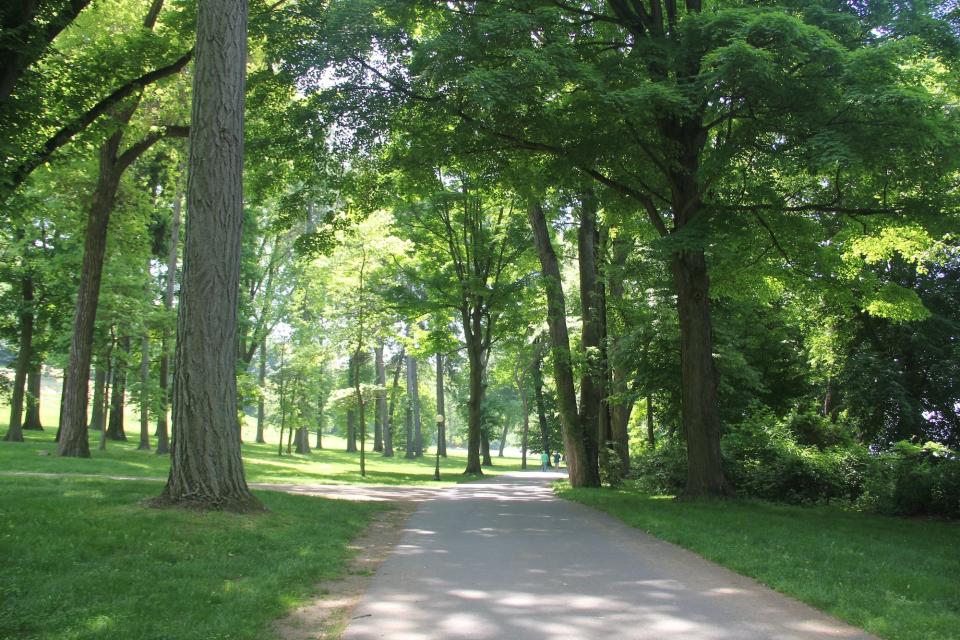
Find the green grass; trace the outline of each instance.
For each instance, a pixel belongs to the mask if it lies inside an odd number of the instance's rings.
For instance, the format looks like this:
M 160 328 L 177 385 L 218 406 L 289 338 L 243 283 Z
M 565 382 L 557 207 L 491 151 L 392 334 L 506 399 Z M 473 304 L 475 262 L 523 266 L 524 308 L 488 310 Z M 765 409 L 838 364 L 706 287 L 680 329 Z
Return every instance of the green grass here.
M 359 471 L 359 453 L 345 453 L 343 439 L 324 436 L 325 449 L 306 455 L 277 455 L 277 443 L 260 445 L 245 442 L 242 448 L 247 479 L 251 482 L 291 484 L 331 484 L 354 483 L 397 485 L 428 485 L 435 486 L 472 480 L 473 476 L 463 476 L 466 460 L 465 456 L 453 454 L 441 461 L 442 484 L 433 481 L 435 460 L 429 453 L 419 460 L 405 460 L 401 450 L 394 458 L 386 458 L 368 449 L 366 462 L 367 476 L 362 478 Z M 25 432 L 26 443 L 0 442 L 0 471 L 13 471 L 55 473 L 76 473 L 131 476 L 141 478 L 165 478 L 169 469 L 169 457 L 156 455 L 153 451 L 137 451 L 138 436 L 129 432 L 127 442 L 108 441 L 107 451 L 98 451 L 99 432 L 91 432 L 91 459 L 61 458 L 56 455 L 55 430 L 49 429 L 44 432 Z M 494 458 L 494 467 L 483 469 L 487 476 L 520 469 L 519 458 Z M 0 433 L 6 429 L 0 424 Z
M 663 496 L 649 496 L 629 489 L 577 490 L 559 484 L 558 495 L 607 512 L 659 538 L 670 541 L 879 636 L 895 640 L 942 640 L 960 636 L 960 523 L 873 516 L 832 507 L 796 507 L 756 502 L 728 501 L 679 502 Z
M 268 623 L 284 615 L 311 593 L 316 582 L 343 574 L 348 544 L 382 505 L 329 500 L 271 492 L 257 493 L 270 512 L 253 516 L 145 508 L 142 501 L 156 494 L 156 484 L 80 478 L 0 478 L 0 638 L 57 640 L 106 639 L 260 639 L 273 637 Z

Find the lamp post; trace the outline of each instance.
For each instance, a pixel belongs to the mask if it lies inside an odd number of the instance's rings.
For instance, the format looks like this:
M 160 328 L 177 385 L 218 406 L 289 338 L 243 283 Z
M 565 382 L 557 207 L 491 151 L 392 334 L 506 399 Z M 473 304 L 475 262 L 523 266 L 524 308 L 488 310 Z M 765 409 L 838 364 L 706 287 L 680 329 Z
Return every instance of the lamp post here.
M 434 478 L 435 481 L 441 481 L 440 468 L 440 442 L 441 428 L 444 421 L 444 417 L 441 413 L 436 416 L 437 431 L 436 460 Z

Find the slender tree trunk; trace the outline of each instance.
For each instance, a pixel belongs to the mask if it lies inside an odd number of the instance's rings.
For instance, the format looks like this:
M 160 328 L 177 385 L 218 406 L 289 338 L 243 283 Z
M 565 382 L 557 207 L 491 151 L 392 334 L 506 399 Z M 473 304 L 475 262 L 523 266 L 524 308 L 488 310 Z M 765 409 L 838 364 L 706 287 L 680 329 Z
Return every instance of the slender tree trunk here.
M 542 365 L 543 353 L 542 348 L 543 342 L 542 338 L 537 338 L 532 368 L 533 381 L 535 400 L 538 418 L 538 422 L 541 438 L 541 445 L 542 451 L 546 453 L 548 458 L 548 466 L 552 466 L 551 445 L 549 434 L 549 425 L 547 421 L 543 391 L 543 384 Z
M 490 442 L 489 435 L 486 429 L 481 429 L 481 448 L 482 466 L 492 467 L 493 465 L 490 453 Z
M 383 452 L 383 429 L 385 424 L 386 412 L 386 403 L 385 390 L 377 392 L 375 404 L 374 425 L 374 438 L 373 451 L 378 452 Z M 375 360 L 375 367 L 376 385 L 384 388 L 386 383 L 385 368 L 383 357 L 384 346 L 382 340 L 375 348 L 374 352 Z
M 319 449 L 323 449 L 322 433 L 324 425 L 324 403 L 322 395 L 318 397 L 316 436 L 315 448 Z
M 646 398 L 646 414 L 647 438 L 648 445 L 650 449 L 654 448 L 656 444 L 654 428 L 654 420 L 653 399 L 652 394 L 648 394 Z
M 110 407 L 114 370 L 111 356 L 113 347 L 111 342 L 111 346 L 108 348 L 105 360 L 106 364 L 104 394 L 102 400 L 102 405 L 101 410 L 104 421 L 103 427 L 100 431 L 98 449 L 102 451 L 107 450 L 107 431 L 106 418 Z
M 21 280 L 21 306 L 18 314 L 19 346 L 15 369 L 13 391 L 11 401 L 11 410 L 9 424 L 4 440 L 12 442 L 23 442 L 22 419 L 26 381 L 32 355 L 32 346 L 34 323 L 34 312 L 33 308 L 34 292 L 33 278 L 29 275 L 25 275 Z
M 444 384 L 443 365 L 442 354 L 436 353 L 436 389 L 438 425 L 437 442 L 438 452 L 441 457 L 447 458 L 446 435 L 446 421 Z
M 417 364 L 416 358 L 412 356 L 407 356 L 407 391 L 412 412 L 413 430 L 413 456 L 419 458 L 423 456 L 423 447 L 421 409 L 419 394 L 419 384 Z
M 393 439 L 395 407 L 399 384 L 400 372 L 405 359 L 405 349 L 403 346 L 397 358 L 396 368 L 394 372 L 387 417 L 384 423 L 384 446 L 383 457 L 394 457 Z
M 527 453 L 529 441 L 529 414 L 530 412 L 528 400 L 527 389 L 525 383 L 525 376 L 520 374 L 522 368 L 519 362 L 514 370 L 514 381 L 517 388 L 521 403 L 523 415 L 523 421 L 521 443 L 521 469 L 527 470 Z
M 168 389 L 170 351 L 169 346 L 169 334 L 165 325 L 161 338 L 161 357 L 159 371 L 159 406 L 156 435 L 157 439 L 157 445 L 156 454 L 165 455 L 169 453 L 168 421 L 169 403 L 170 397 Z M 182 183 L 178 176 L 173 206 L 167 263 L 164 302 L 165 309 L 171 311 L 173 307 L 178 258 L 183 195 Z M 180 173 L 184 173 L 184 168 L 181 163 Z
M 289 456 L 292 452 L 292 443 L 294 435 L 295 430 L 292 424 L 287 431 L 287 439 L 286 452 Z
M 501 435 L 498 453 L 498 457 L 504 457 L 504 452 L 506 439 L 509 431 L 509 423 L 505 422 Z
M 549 332 L 553 349 L 554 376 L 557 392 L 557 397 L 563 431 L 565 453 L 570 481 L 573 487 L 599 487 L 599 470 L 596 458 L 588 453 L 595 439 L 596 422 L 586 424 L 581 422 L 577 407 L 566 318 L 565 302 L 559 265 L 553 248 L 542 207 L 538 202 L 531 202 L 528 213 L 539 258 L 547 300 Z
M 114 367 L 110 409 L 108 422 L 107 437 L 112 440 L 127 441 L 124 421 L 126 381 L 127 374 L 126 361 L 130 352 L 130 337 L 124 336 L 120 341 L 120 345 L 123 355 L 119 358 Z
M 349 453 L 357 452 L 356 425 L 356 416 L 354 408 L 348 408 L 346 412 L 346 451 Z M 356 385 L 355 376 L 357 373 L 355 364 L 356 360 L 356 354 L 351 354 L 348 363 L 348 385 L 351 389 Z
M 482 475 L 482 462 L 481 458 L 482 440 L 482 407 L 484 391 L 482 361 L 482 356 L 479 336 L 468 328 L 465 332 L 466 343 L 468 354 L 468 382 L 469 386 L 468 409 L 467 466 L 464 473 Z M 469 314 L 464 313 L 465 326 L 469 326 L 470 320 Z
M 261 444 L 265 443 L 264 431 L 265 427 L 265 403 L 266 381 L 266 363 L 267 359 L 266 336 L 262 336 L 260 343 L 258 382 L 260 393 L 258 399 L 257 426 L 255 442 Z
M 414 444 L 412 420 L 412 411 L 408 396 L 405 406 L 404 422 L 405 428 L 405 459 L 414 459 Z
M 140 388 L 140 437 L 138 450 L 150 450 L 149 427 L 149 390 L 150 350 L 149 335 L 145 332 L 141 337 Z
M 720 447 L 720 424 L 717 393 L 717 374 L 713 358 L 709 296 L 709 282 L 704 251 L 683 251 L 675 255 L 671 263 L 677 294 L 678 315 L 680 327 L 682 415 L 684 433 L 687 445 L 688 476 L 684 497 L 728 495 L 732 492 L 724 477 Z
M 246 486 L 237 428 L 236 355 L 236 325 L 243 212 L 243 128 L 247 0 L 200 0 L 198 8 L 190 146 L 187 226 L 174 378 L 174 448 L 168 483 L 157 502 L 202 509 L 259 510 L 263 508 Z
M 30 368 L 27 375 L 27 386 L 26 409 L 23 430 L 34 430 L 43 431 L 43 427 L 41 423 L 40 414 L 42 386 L 42 367 L 41 363 L 34 363 Z
M 91 417 L 89 423 L 89 430 L 102 431 L 105 427 L 105 422 L 104 399 L 107 375 L 106 369 L 102 360 L 98 360 L 98 363 L 95 369 L 94 381 L 94 389 L 92 401 Z

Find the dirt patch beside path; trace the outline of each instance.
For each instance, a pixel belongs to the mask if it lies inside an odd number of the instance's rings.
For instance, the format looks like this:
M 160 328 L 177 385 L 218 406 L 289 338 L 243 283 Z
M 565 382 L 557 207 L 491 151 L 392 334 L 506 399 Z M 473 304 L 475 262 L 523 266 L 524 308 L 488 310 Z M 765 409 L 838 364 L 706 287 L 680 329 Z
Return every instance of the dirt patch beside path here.
M 319 583 L 316 588 L 319 595 L 274 623 L 274 629 L 282 640 L 334 640 L 340 637 L 350 619 L 353 609 L 365 591 L 378 567 L 398 543 L 404 531 L 404 524 L 419 505 L 416 501 L 393 502 L 393 508 L 378 513 L 370 524 L 358 538 L 347 547 L 356 553 L 348 566 L 346 577 L 336 581 Z

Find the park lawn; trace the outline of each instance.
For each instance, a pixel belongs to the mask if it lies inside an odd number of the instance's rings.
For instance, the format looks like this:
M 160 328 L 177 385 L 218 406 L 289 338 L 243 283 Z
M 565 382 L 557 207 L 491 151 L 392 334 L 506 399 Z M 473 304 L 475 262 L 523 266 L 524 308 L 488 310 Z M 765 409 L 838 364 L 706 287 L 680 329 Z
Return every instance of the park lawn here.
M 344 452 L 344 439 L 324 435 L 325 448 L 303 455 L 277 455 L 277 444 L 256 444 L 245 442 L 242 448 L 247 480 L 251 482 L 285 484 L 329 484 L 360 483 L 390 485 L 447 485 L 475 479 L 461 474 L 466 465 L 466 455 L 452 454 L 441 460 L 441 484 L 434 481 L 435 458 L 428 453 L 419 460 L 405 460 L 401 450 L 391 459 L 372 451 L 372 443 L 368 442 L 365 479 L 359 473 L 359 454 Z M 138 438 L 137 434 L 128 434 L 128 442 L 108 441 L 106 451 L 98 450 L 99 432 L 91 432 L 91 459 L 63 458 L 56 456 L 55 429 L 48 429 L 43 432 L 26 431 L 24 443 L 0 442 L 0 472 L 27 472 L 89 474 L 165 479 L 169 470 L 169 456 L 157 456 L 154 451 L 137 451 Z M 494 467 L 484 469 L 485 475 L 493 475 L 521 469 L 519 459 L 494 457 Z M 0 424 L 0 432 L 6 432 L 5 426 Z M 156 442 L 152 439 L 151 446 L 155 448 Z
M 563 482 L 556 487 L 560 496 L 603 510 L 631 525 L 687 549 L 877 635 L 892 640 L 943 640 L 960 637 L 960 523 L 875 516 L 830 507 L 802 507 L 738 500 L 679 502 L 667 496 L 649 496 L 632 489 L 572 489 Z
M 347 545 L 385 505 L 332 500 L 272 492 L 256 493 L 270 511 L 255 515 L 148 509 L 143 501 L 157 494 L 157 484 L 82 478 L 0 477 L 0 634 L 2 638 L 58 640 L 107 639 L 260 639 L 274 637 L 269 625 L 314 592 L 316 583 L 342 575 L 350 552 Z

